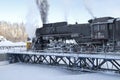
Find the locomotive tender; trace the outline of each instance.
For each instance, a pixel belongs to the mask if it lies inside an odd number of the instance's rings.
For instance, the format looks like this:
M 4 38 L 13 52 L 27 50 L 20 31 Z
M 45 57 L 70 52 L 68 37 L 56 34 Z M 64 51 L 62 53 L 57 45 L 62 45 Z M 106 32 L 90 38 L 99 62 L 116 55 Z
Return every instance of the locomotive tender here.
M 37 28 L 35 33 L 36 37 L 33 40 L 32 45 L 32 49 L 37 50 L 53 50 L 60 51 L 58 50 L 65 51 L 71 51 L 75 52 L 88 51 L 93 51 L 97 52 L 106 51 L 110 52 L 113 51 L 118 51 L 120 46 L 120 20 L 119 18 L 107 17 L 100 17 L 102 18 L 97 18 L 89 20 L 88 23 L 82 24 L 77 24 L 68 25 L 67 22 L 61 22 L 55 23 L 43 24 L 43 27 L 41 28 Z

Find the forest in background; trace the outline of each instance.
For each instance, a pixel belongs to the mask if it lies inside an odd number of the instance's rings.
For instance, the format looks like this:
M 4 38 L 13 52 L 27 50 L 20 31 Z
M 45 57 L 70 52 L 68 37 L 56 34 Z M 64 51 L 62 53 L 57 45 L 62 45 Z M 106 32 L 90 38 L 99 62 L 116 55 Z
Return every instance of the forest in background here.
M 2 36 L 6 38 L 8 40 L 14 42 L 21 42 L 22 41 L 23 42 L 27 40 L 27 34 L 25 28 L 25 24 L 21 23 L 20 24 L 16 23 L 14 23 L 12 24 L 4 21 L 0 21 L 0 36 Z

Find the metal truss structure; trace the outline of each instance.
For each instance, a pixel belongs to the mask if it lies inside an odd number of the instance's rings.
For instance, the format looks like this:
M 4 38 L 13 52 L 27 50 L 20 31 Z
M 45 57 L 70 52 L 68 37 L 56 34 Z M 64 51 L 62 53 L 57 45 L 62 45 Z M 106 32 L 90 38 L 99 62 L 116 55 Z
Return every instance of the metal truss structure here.
M 32 52 L 17 53 L 13 53 L 14 52 L 10 53 L 6 53 L 8 54 L 8 59 L 10 63 L 14 63 L 19 62 L 25 63 L 40 64 L 56 65 L 57 66 L 62 65 L 72 68 L 76 68 L 88 70 L 95 71 L 99 71 L 103 70 L 114 71 L 119 73 L 120 71 L 120 55 L 118 54 L 114 54 L 116 55 L 112 54 L 108 55 L 109 56 L 102 54 L 77 54 L 73 53 L 75 54 L 70 53 L 72 54 L 68 53 L 48 53 Z

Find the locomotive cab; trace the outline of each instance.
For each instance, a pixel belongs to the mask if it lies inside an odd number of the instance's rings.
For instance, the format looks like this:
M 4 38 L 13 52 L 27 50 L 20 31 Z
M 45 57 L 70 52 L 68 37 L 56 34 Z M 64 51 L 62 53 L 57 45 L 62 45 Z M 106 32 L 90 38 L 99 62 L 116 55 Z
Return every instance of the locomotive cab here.
M 109 31 L 108 27 L 109 29 L 109 24 L 113 22 L 114 18 L 110 17 L 105 17 L 101 18 L 97 18 L 93 20 L 91 20 L 91 38 L 94 40 L 103 40 L 107 41 L 109 38 Z M 109 20 L 110 20 L 110 21 L 109 22 Z
M 107 40 L 108 38 L 108 28 L 107 30 L 108 26 L 107 28 L 108 24 L 104 23 L 95 23 L 97 24 L 92 24 L 91 28 L 92 30 L 91 29 L 92 33 L 91 35 L 92 39 L 97 40 Z

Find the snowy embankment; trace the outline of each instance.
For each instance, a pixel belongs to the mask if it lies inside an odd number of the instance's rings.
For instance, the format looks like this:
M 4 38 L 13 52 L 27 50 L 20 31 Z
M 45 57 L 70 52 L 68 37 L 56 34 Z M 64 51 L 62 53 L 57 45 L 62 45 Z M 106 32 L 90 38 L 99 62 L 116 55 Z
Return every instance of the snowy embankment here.
M 27 45 L 23 42 L 12 42 L 7 40 L 2 36 L 0 36 L 0 47 L 3 46 L 20 46 Z
M 120 76 L 115 74 L 110 74 L 108 75 L 109 74 L 93 73 L 77 73 L 73 71 L 69 71 L 64 69 L 54 67 L 42 65 L 28 64 L 22 64 L 18 63 L 20 64 L 13 64 L 0 66 L 0 80 L 120 80 Z
M 1 43 L 0 41 L 0 46 L 20 46 L 27 45 L 23 42 L 14 42 L 16 43 L 9 41 L 2 41 Z
M 0 36 L 0 54 L 6 53 L 7 51 L 12 50 L 12 51 L 15 50 L 13 51 L 18 50 L 26 50 L 25 45 L 26 47 L 26 43 L 24 42 L 12 42 L 5 39 L 4 37 Z

